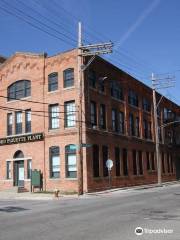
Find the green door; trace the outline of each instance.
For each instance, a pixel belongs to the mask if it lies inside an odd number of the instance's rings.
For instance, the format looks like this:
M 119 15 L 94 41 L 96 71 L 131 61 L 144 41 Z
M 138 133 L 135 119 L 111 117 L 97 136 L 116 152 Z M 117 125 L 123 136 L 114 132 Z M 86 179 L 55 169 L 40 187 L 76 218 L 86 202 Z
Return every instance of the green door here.
M 14 185 L 16 186 L 23 187 L 24 185 L 24 161 L 15 161 L 15 166 L 14 171 L 15 169 L 14 174 Z

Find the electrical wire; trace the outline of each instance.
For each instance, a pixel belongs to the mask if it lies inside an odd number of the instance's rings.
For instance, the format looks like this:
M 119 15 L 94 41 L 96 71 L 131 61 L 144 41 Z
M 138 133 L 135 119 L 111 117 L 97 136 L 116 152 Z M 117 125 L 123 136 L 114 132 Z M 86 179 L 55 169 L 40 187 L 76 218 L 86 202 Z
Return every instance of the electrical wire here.
M 63 42 L 71 46 L 72 46 L 72 43 L 66 40 L 66 41 L 62 38 L 58 36 L 53 33 L 48 32 L 47 30 L 43 29 L 35 24 L 31 22 L 23 17 L 17 14 L 13 11 L 13 12 L 6 8 L 2 6 L 0 6 L 0 9 L 4 12 L 8 13 L 10 15 L 14 16 L 19 19 L 25 22 L 29 25 L 49 35 L 50 36 L 59 40 L 62 42 Z
M 54 117 L 50 115 L 43 115 L 36 113 L 31 113 L 32 116 L 36 116 L 46 118 L 56 119 L 67 120 L 72 122 L 76 122 L 76 123 L 78 122 L 85 123 L 87 124 L 91 122 L 85 121 L 76 120 L 74 119 L 75 120 L 70 120 L 67 118 L 65 118 L 57 116 Z M 20 111 L 25 113 L 26 111 L 26 110 L 18 108 L 13 108 L 13 111 L 12 110 L 12 108 L 1 106 L 0 105 L 0 109 L 4 111 L 10 112 L 14 112 Z M 43 111 L 42 112 L 43 114 Z
M 47 105 L 51 105 L 52 103 L 43 102 L 39 101 L 36 101 L 24 99 L 19 99 L 13 98 L 11 97 L 10 99 L 14 100 L 18 100 L 19 101 L 33 103 Z M 9 99 L 9 97 L 1 95 L 0 94 L 0 98 L 2 98 Z M 64 104 L 59 104 L 59 106 L 67 106 Z

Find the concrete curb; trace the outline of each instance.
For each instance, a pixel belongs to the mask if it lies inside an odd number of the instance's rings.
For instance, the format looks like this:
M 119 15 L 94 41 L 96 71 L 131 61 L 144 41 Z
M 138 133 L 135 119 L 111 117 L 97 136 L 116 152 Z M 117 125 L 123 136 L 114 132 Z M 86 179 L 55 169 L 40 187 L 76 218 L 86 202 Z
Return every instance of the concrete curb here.
M 162 183 L 162 186 L 158 186 L 157 184 L 141 185 L 137 186 L 125 187 L 119 188 L 109 189 L 102 191 L 95 192 L 89 193 L 84 194 L 90 196 L 97 195 L 102 195 L 108 193 L 119 191 L 124 191 L 139 190 L 154 188 L 164 187 L 167 186 L 171 185 L 180 184 L 180 181 L 172 181 L 170 182 L 166 182 Z

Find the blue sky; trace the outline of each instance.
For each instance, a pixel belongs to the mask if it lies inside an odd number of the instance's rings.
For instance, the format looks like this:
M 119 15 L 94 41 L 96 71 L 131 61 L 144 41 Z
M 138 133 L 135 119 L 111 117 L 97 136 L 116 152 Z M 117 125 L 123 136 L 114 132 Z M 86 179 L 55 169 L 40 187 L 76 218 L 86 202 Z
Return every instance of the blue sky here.
M 77 32 L 77 21 L 81 20 L 83 24 L 83 38 L 85 43 L 93 43 L 101 41 L 105 42 L 111 40 L 115 45 L 115 52 L 106 58 L 114 64 L 127 71 L 140 80 L 149 85 L 151 84 L 150 79 L 151 72 L 158 73 L 170 73 L 176 76 L 176 84 L 174 88 L 167 89 L 162 91 L 165 96 L 180 104 L 180 60 L 180 49 L 179 45 L 180 41 L 180 0 L 89 0 L 31 0 L 27 1 L 23 0 L 0 0 L 0 27 L 1 31 L 0 40 L 0 54 L 7 56 L 11 55 L 17 51 L 46 52 L 50 55 L 72 48 L 76 46 Z M 35 26 L 57 37 L 53 37 L 33 27 Z M 23 18 L 33 25 L 31 26 L 16 16 Z M 12 10 L 16 17 L 9 14 Z M 51 27 L 50 30 L 45 24 Z M 163 74 L 161 77 L 167 76 Z

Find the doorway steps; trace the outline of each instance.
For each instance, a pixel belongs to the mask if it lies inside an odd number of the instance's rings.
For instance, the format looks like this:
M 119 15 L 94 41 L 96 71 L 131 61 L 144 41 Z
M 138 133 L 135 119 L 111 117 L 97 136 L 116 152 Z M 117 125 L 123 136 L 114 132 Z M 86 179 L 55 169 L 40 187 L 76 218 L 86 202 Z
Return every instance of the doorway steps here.
M 29 192 L 26 188 L 22 187 L 18 187 L 17 193 L 22 193 Z

